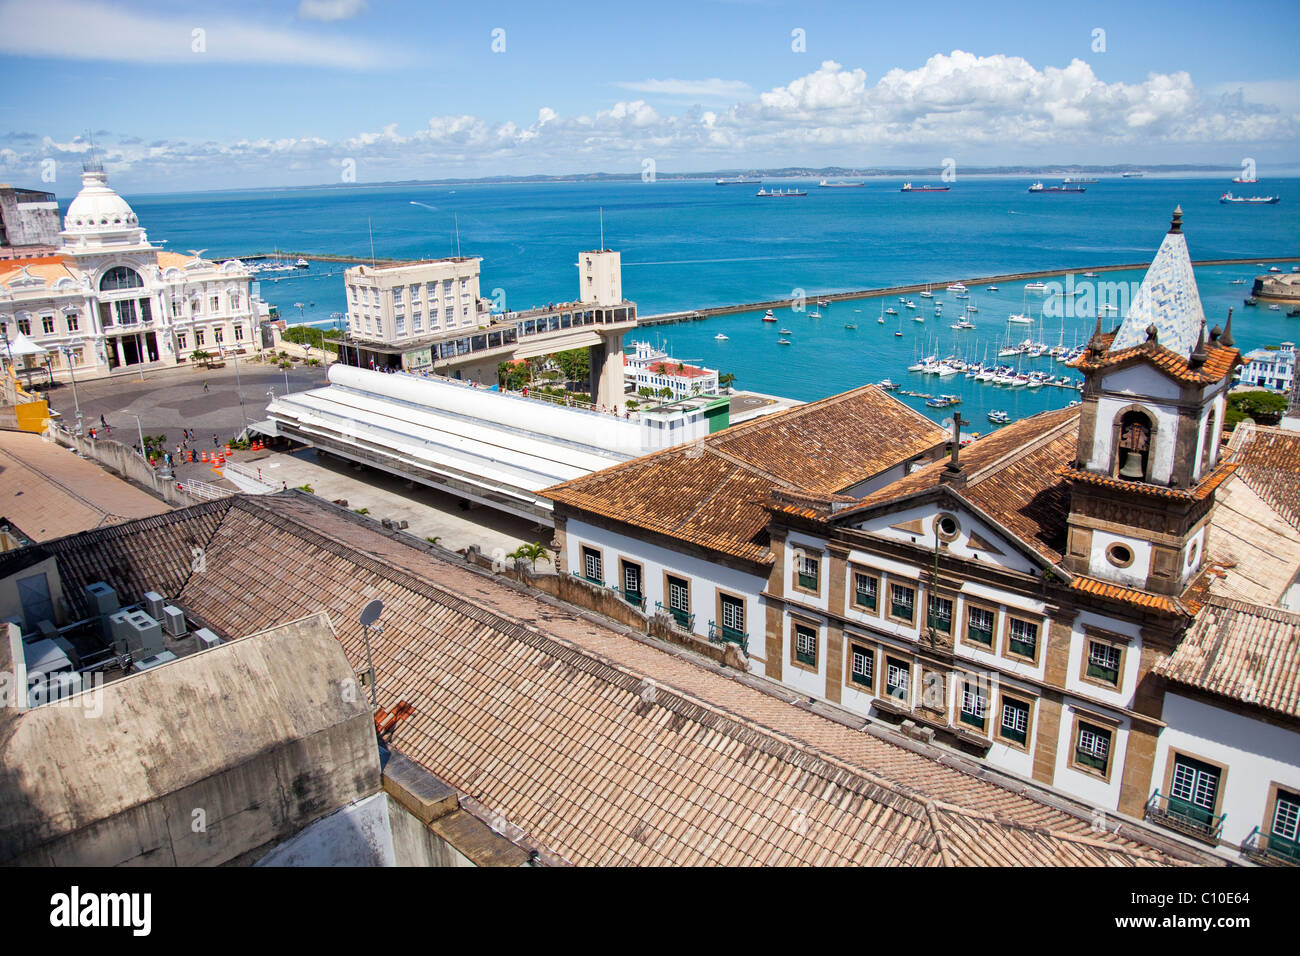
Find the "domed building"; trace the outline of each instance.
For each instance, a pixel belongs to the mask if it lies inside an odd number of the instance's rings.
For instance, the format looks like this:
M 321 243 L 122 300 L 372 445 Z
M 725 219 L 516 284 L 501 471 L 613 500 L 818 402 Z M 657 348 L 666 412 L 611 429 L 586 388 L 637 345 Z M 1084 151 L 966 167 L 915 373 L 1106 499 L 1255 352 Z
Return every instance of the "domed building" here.
M 52 254 L 0 260 L 0 321 L 6 344 L 22 333 L 47 350 L 48 362 L 25 359 L 27 368 L 47 369 L 50 376 L 63 379 L 71 366 L 81 378 L 185 364 L 196 351 L 245 353 L 260 348 L 260 320 L 266 307 L 251 295 L 251 274 L 237 259 L 218 263 L 198 256 L 167 252 L 151 244 L 131 205 L 112 188 L 100 163 L 87 163 L 82 176 L 82 187 L 67 209 L 57 250 Z

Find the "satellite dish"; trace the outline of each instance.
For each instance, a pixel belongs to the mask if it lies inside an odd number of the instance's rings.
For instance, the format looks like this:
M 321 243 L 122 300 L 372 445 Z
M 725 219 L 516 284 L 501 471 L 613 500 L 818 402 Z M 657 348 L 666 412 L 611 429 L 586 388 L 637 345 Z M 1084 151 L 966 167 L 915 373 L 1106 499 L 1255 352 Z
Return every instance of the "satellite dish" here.
M 941 423 L 941 427 L 946 429 L 950 429 L 953 427 L 954 423 L 953 419 L 949 418 L 945 418 Z
M 383 602 L 379 599 L 374 599 L 367 604 L 363 609 L 361 613 L 360 622 L 363 627 L 369 627 L 377 621 L 383 609 Z

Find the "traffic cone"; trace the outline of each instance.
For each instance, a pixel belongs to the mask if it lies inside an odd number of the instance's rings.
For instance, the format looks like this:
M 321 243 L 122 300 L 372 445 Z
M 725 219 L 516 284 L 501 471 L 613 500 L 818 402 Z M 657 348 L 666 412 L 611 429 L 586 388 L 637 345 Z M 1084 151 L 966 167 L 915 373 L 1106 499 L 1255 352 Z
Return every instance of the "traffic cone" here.
M 231 446 L 228 442 L 224 447 L 224 454 L 228 457 L 231 453 Z
M 201 462 L 207 463 L 208 459 L 207 452 L 205 450 L 201 452 Z
M 194 458 L 194 452 L 191 448 L 188 452 L 188 457 L 189 463 L 193 463 L 195 459 Z

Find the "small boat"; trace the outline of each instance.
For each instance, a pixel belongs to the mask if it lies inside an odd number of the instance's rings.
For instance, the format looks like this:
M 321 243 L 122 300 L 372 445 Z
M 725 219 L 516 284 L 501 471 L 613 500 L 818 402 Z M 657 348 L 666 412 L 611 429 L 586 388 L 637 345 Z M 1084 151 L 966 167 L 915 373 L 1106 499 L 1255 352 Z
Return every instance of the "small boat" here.
M 970 313 L 978 313 L 979 310 L 977 306 L 973 304 L 966 306 L 966 311 Z
M 884 309 L 885 314 L 892 315 L 898 315 L 898 311 L 892 307 Z
M 960 330 L 971 329 L 975 328 L 975 325 L 964 318 L 949 327 Z
M 924 323 L 925 319 L 923 314 L 918 313 L 917 315 L 913 316 L 913 321 L 920 323 Z
M 927 283 L 925 290 L 918 293 L 921 298 L 929 299 L 933 298 L 933 293 L 931 289 L 931 284 Z
M 1027 284 L 1023 287 L 1025 291 L 1046 291 L 1046 285 L 1040 281 L 1036 281 Z
M 762 321 L 767 322 L 776 322 L 777 320 L 772 309 L 767 309 L 763 317 Z
M 1280 306 L 1276 304 L 1272 304 L 1267 307 L 1271 311 L 1280 311 Z
M 790 340 L 782 338 L 778 340 L 778 345 L 788 345 L 792 344 Z
M 1244 305 L 1253 307 L 1258 305 L 1258 300 L 1253 297 L 1246 297 L 1244 300 Z
M 1271 273 L 1279 273 L 1281 272 L 1280 268 L 1276 266 L 1271 266 L 1268 271 Z
M 1289 318 L 1296 317 L 1300 317 L 1300 307 L 1299 307 L 1288 310 L 1285 315 Z
M 1231 181 L 1237 184 L 1254 184 L 1258 183 L 1258 179 L 1252 178 L 1235 177 Z
M 719 333 L 714 336 L 715 340 L 721 341 L 725 341 L 729 339 L 729 337 L 723 333 Z
M 845 330 L 856 330 L 858 326 L 854 323 L 845 323 Z
M 902 337 L 903 334 L 901 330 L 894 332 L 895 337 Z
M 1229 284 L 1234 285 L 1244 285 L 1246 281 L 1245 279 L 1239 278 L 1237 279 L 1230 280 Z
M 962 282 L 955 282 L 947 287 L 947 292 L 963 293 L 967 292 L 967 288 Z
M 1005 410 L 993 410 L 988 413 L 988 419 L 990 423 L 997 424 L 1004 424 L 1010 422 L 1010 416 Z
M 828 299 L 822 298 L 818 298 L 816 301 L 816 305 L 819 307 L 829 307 L 831 303 Z
M 1219 204 L 1277 204 L 1280 200 L 1280 196 L 1235 196 L 1230 192 L 1226 192 L 1220 197 Z
M 808 313 L 808 317 L 814 319 L 818 319 L 822 318 L 821 312 L 815 309 Z
M 298 258 L 295 263 L 295 268 L 302 269 L 306 269 L 310 267 L 309 261 L 304 258 Z
M 1084 278 L 1097 278 L 1097 273 L 1091 271 L 1083 273 Z
M 792 330 L 787 328 L 783 328 L 779 330 L 779 334 L 784 335 L 789 335 L 793 334 Z
M 1035 322 L 1031 315 L 1023 313 L 1018 314 L 1010 314 L 1008 318 L 1008 322 L 1014 324 L 1032 325 Z
M 999 287 L 995 285 L 991 285 L 986 287 L 986 291 L 991 292 L 995 292 L 999 291 Z
M 957 293 L 954 297 L 960 300 L 965 300 L 970 298 L 969 294 L 965 293 Z
M 916 303 L 911 300 L 905 300 L 904 303 L 905 308 L 912 309 L 917 309 Z
M 946 192 L 950 190 L 950 186 L 938 186 L 926 185 L 914 187 L 910 182 L 903 184 L 900 190 L 902 192 Z
M 897 383 L 893 383 L 890 379 L 887 378 L 875 384 L 880 388 L 889 391 L 896 390 L 901 386 Z

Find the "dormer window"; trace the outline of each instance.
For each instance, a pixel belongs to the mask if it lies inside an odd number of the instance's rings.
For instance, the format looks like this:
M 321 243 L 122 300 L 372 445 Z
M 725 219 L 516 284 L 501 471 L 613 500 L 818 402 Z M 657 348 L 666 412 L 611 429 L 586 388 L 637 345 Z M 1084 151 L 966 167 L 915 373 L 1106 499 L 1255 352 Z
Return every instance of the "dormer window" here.
M 1121 417 L 1119 424 L 1113 474 L 1121 479 L 1136 481 L 1146 481 L 1149 473 L 1149 458 L 1152 430 L 1151 419 L 1141 411 L 1128 411 Z

